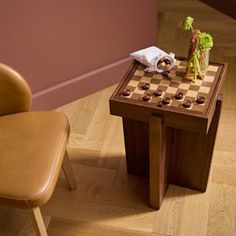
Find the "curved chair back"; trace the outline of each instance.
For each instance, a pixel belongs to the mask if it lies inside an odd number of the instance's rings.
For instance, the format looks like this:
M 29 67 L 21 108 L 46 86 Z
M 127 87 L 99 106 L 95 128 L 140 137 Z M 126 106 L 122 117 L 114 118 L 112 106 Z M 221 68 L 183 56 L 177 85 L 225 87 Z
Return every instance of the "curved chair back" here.
M 29 86 L 25 80 L 20 74 L 10 67 L 4 64 L 0 63 L 0 116 L 13 113 L 22 112 L 28 111 L 31 105 L 32 97 L 31 90 Z

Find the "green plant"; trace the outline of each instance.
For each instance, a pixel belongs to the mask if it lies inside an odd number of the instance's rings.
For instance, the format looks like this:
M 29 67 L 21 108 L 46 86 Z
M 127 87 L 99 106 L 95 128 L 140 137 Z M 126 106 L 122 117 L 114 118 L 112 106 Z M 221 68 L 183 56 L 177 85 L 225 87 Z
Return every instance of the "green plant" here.
M 194 20 L 195 19 L 190 16 L 187 16 L 183 22 L 183 26 L 185 30 L 189 30 L 193 31 L 193 27 L 192 26 Z
M 211 49 L 213 45 L 213 37 L 208 33 L 204 32 L 200 32 L 199 37 L 199 48 L 202 49 Z M 194 18 L 190 16 L 188 16 L 184 19 L 183 24 L 184 31 L 185 30 L 192 30 L 190 31 L 194 32 L 193 24 Z
M 199 45 L 200 49 L 208 49 L 212 48 L 213 44 L 213 40 L 212 36 L 208 33 L 202 32 L 201 34 L 200 32 L 199 39 Z
M 194 82 L 197 78 L 198 77 L 202 79 L 206 69 L 203 69 L 204 67 L 207 68 L 207 65 L 206 67 L 204 66 L 203 68 L 204 61 L 203 57 L 205 49 L 211 49 L 213 45 L 213 40 L 212 36 L 208 33 L 204 32 L 200 32 L 200 30 L 196 29 L 193 28 L 193 24 L 194 18 L 190 16 L 188 16 L 184 19 L 183 24 L 183 28 L 184 30 L 188 30 L 192 32 L 192 37 L 190 42 L 190 46 L 188 56 L 187 68 L 186 73 L 186 77 L 191 79 Z

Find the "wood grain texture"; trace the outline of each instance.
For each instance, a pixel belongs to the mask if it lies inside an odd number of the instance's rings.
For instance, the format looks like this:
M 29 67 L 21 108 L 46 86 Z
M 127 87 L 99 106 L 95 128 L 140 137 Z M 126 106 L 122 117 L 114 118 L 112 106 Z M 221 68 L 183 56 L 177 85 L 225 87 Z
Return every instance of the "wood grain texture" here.
M 145 67 L 136 61 L 132 65 L 125 77 L 122 80 L 109 100 L 110 104 L 110 113 L 113 115 L 117 115 L 126 118 L 140 121 L 149 122 L 149 117 L 153 114 L 162 117 L 166 126 L 176 128 L 193 131 L 199 133 L 207 133 L 214 113 L 216 100 L 227 74 L 227 63 L 211 63 L 207 76 L 212 76 L 213 81 L 209 87 L 204 87 L 203 85 L 204 81 L 199 80 L 197 81 L 198 85 L 191 84 L 183 79 L 183 75 L 175 77 L 186 66 L 186 59 L 182 58 L 178 58 L 174 67 L 171 69 L 170 74 L 174 72 L 175 76 L 171 79 L 167 79 L 166 77 L 152 73 L 145 72 Z M 181 104 L 187 99 L 193 101 L 190 109 L 184 109 Z M 196 97 L 201 95 L 205 97 L 206 100 L 203 106 L 196 103 Z M 179 89 L 184 95 L 183 101 L 179 101 L 175 99 L 175 94 Z M 165 105 L 160 101 L 166 96 L 170 98 L 170 105 Z M 150 89 L 146 90 L 142 89 L 143 80 L 149 82 Z M 155 96 L 155 90 L 159 88 L 162 90 L 162 96 L 160 97 Z M 151 97 L 149 101 L 143 101 L 142 96 L 147 93 Z M 124 90 L 129 90 L 130 92 L 129 96 L 122 95 Z M 205 89 L 209 90 L 208 93 L 200 93 L 201 89 Z M 178 81 L 180 77 L 182 81 Z M 195 86 L 193 91 L 193 86 Z
M 123 118 L 123 125 L 125 141 L 126 157 L 127 169 L 130 174 L 132 174 L 140 176 L 148 176 L 149 174 L 149 126 L 148 122 L 138 121 L 134 119 L 131 119 Z
M 208 133 L 204 135 L 192 132 L 176 129 L 168 129 L 167 144 L 168 149 L 168 153 L 170 161 L 170 183 L 175 184 L 193 189 L 202 191 L 206 191 L 212 159 L 216 135 L 221 111 L 222 101 L 222 96 L 219 96 L 216 105 L 215 111 Z
M 32 213 L 32 221 L 34 226 L 35 232 L 37 236 L 46 236 L 48 235 L 46 231 L 46 229 L 41 212 L 38 206 L 37 208 L 33 208 L 31 209 Z
M 62 164 L 62 168 L 64 172 L 66 178 L 70 189 L 73 190 L 77 189 L 76 188 L 76 184 L 72 168 L 71 167 L 70 160 L 69 160 L 67 152 L 66 151 L 65 156 Z
M 153 93 L 157 88 L 155 83 L 160 83 L 165 82 L 167 85 L 164 90 L 169 88 L 178 90 L 171 87 L 171 82 L 163 76 L 156 82 L 155 74 L 145 73 L 144 66 L 136 61 L 121 82 L 109 100 L 110 104 L 110 114 L 117 115 L 123 117 L 123 124 L 127 165 L 127 169 L 129 173 L 141 176 L 144 176 L 148 169 L 148 157 L 149 159 L 150 202 L 150 205 L 159 210 L 169 183 L 201 191 L 206 191 L 218 124 L 220 115 L 223 96 L 219 94 L 226 76 L 227 70 L 227 64 L 211 64 L 213 82 L 210 92 L 206 98 L 206 103 L 199 114 L 193 109 L 185 109 L 175 104 L 174 97 L 171 101 L 170 106 L 166 106 L 161 103 L 161 98 L 157 98 Z M 145 92 L 142 86 L 142 79 L 150 82 L 148 92 L 152 98 L 148 101 L 143 101 L 142 96 Z M 186 64 L 182 58 L 176 62 L 175 67 L 181 66 Z M 129 96 L 123 93 L 124 89 L 129 91 Z M 176 75 L 179 69 L 173 69 Z M 180 84 L 176 82 L 178 86 L 182 85 L 184 79 Z M 190 84 L 183 84 L 190 88 Z M 168 159 L 172 162 L 169 164 Z
M 236 196 L 236 188 L 232 186 L 228 186 L 223 184 L 212 184 L 211 199 L 209 211 L 208 226 L 207 235 L 212 236 L 225 235 L 234 236 L 236 231 L 236 200 L 235 202 Z
M 236 88 L 235 72 L 236 74 L 236 45 L 235 41 L 236 35 L 236 21 L 214 9 L 199 1 L 195 0 L 190 1 L 186 0 L 175 1 L 169 0 L 158 0 L 158 46 L 166 52 L 173 52 L 177 55 L 187 56 L 190 37 L 189 31 L 183 31 L 182 24 L 184 18 L 189 15 L 194 18 L 194 27 L 199 29 L 203 32 L 208 32 L 214 37 L 214 45 L 210 52 L 210 61 L 227 62 L 229 65 L 228 75 L 223 90 L 225 97 L 223 108 L 227 109 L 236 110 L 236 102 L 232 102 L 236 100 L 236 94 L 232 88 Z
M 166 128 L 161 117 L 151 116 L 149 122 L 149 169 L 150 203 L 151 206 L 156 209 L 160 209 L 163 200 L 166 193 L 169 182 L 168 181 L 168 170 L 169 164 L 167 160 L 166 151 Z
M 236 72 L 236 47 L 235 43 L 236 33 L 235 21 L 196 0 L 158 0 L 158 46 L 167 51 L 173 51 L 180 55 L 187 54 L 188 32 L 183 32 L 181 27 L 182 19 L 187 15 L 193 15 L 199 28 L 214 35 L 215 43 L 210 56 L 213 61 L 227 61 L 229 65 L 229 73 L 224 88 L 224 102 L 215 147 L 212 166 L 212 179 L 210 175 L 207 191 L 201 194 L 195 191 L 176 186 L 170 185 L 167 191 L 166 196 L 159 211 L 154 211 L 148 204 L 148 198 L 149 184 L 146 178 L 138 177 L 127 174 L 121 118 L 109 115 L 108 101 L 116 86 L 114 86 L 74 102 L 58 109 L 68 116 L 71 126 L 71 133 L 68 151 L 76 179 L 77 189 L 69 192 L 65 176 L 61 174 L 52 199 L 41 209 L 44 219 L 52 218 L 48 228 L 48 236 L 57 236 L 61 235 L 72 236 L 78 235 L 82 236 L 93 235 L 97 232 L 96 236 L 101 236 L 111 233 L 127 236 L 134 234 L 143 236 L 156 234 L 166 236 L 234 236 L 236 231 L 236 184 L 236 102 L 236 82 L 235 78 Z M 21 210 L 0 206 L 0 236 L 25 236 L 32 229 L 28 222 L 28 212 Z
M 136 230 L 124 229 L 119 228 L 117 227 L 105 226 L 98 223 L 93 223 L 77 221 L 69 220 L 65 220 L 58 218 L 56 218 L 51 222 L 49 230 L 49 235 L 53 235 L 68 236 L 66 235 L 75 236 L 81 235 L 86 236 L 95 236 L 99 235 L 106 236 L 138 236 L 165 236 L 162 234 L 149 232 L 140 232 Z
M 42 216 L 51 218 L 51 222 L 48 228 L 49 235 L 63 235 L 74 236 L 78 230 L 82 236 L 98 230 L 98 236 L 102 235 L 103 227 L 105 233 L 109 230 L 115 233 L 122 232 L 124 236 L 139 232 L 141 236 L 155 233 L 163 235 L 194 235 L 218 235 L 232 235 L 235 230 L 235 194 L 236 162 L 235 139 L 236 119 L 235 112 L 223 109 L 216 142 L 212 168 L 212 179 L 210 175 L 207 191 L 202 193 L 176 186 L 169 185 L 165 198 L 159 211 L 154 211 L 149 205 L 149 186 L 148 179 L 127 174 L 122 125 L 122 119 L 108 114 L 108 100 L 115 88 L 115 86 L 103 91 L 58 109 L 68 115 L 72 127 L 68 150 L 69 157 L 71 161 L 77 187 L 76 191 L 68 191 L 67 182 L 62 172 L 59 178 L 53 197 L 42 209 Z M 0 234 L 4 236 L 24 235 L 19 232 L 29 232 L 25 228 L 32 227 L 25 224 L 28 214 L 24 211 L 0 206 Z M 92 115 L 88 111 L 87 116 L 78 111 L 81 107 L 85 107 L 90 103 L 96 114 Z M 98 139 L 96 144 L 94 139 L 88 143 L 85 142 L 93 131 L 96 137 L 103 137 L 102 140 Z M 72 226 L 68 223 L 62 223 L 62 228 L 58 226 L 62 222 L 71 222 Z M 84 123 L 84 128 L 80 130 L 77 126 L 82 127 Z M 107 128 L 106 132 L 103 132 L 103 127 Z M 97 131 L 93 130 L 96 125 Z
M 150 200 L 150 204 L 153 208 L 158 209 L 160 208 L 162 203 L 163 197 L 163 190 L 162 184 L 163 186 L 161 175 L 161 171 L 162 164 L 161 166 L 162 154 L 162 141 L 163 143 L 162 134 L 162 119 L 159 117 L 150 117 L 149 124 L 149 172 Z

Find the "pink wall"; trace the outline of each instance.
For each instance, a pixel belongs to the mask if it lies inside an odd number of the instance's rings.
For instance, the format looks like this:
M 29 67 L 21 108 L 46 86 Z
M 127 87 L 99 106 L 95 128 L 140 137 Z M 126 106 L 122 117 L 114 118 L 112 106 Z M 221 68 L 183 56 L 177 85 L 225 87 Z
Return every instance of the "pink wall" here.
M 69 80 L 120 60 L 126 57 L 131 52 L 144 47 L 156 44 L 156 0 L 52 0 L 48 1 L 44 0 L 39 1 L 33 0 L 0 0 L 0 27 L 1 31 L 0 44 L 0 61 L 13 67 L 17 70 L 26 78 L 38 100 L 40 94 L 44 96 L 44 90 L 49 91 L 51 87 L 55 88 Z M 64 103 L 81 97 L 79 90 L 77 95 L 56 104 L 49 105 L 50 99 L 36 108 L 46 108 L 61 105 Z M 105 82 L 100 78 L 99 81 L 100 85 L 99 88 L 109 85 Z M 90 86 L 95 87 L 92 90 L 96 91 L 96 82 L 92 85 L 90 80 Z M 67 96 L 67 92 L 62 96 Z

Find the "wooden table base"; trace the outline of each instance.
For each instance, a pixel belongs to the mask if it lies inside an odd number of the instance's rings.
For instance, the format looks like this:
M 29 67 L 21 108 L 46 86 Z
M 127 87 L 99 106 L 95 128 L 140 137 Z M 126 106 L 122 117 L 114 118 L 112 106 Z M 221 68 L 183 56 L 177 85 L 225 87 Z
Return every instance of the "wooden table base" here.
M 151 116 L 148 123 L 131 119 L 123 118 L 123 123 L 125 142 L 126 151 L 127 169 L 130 174 L 149 177 L 150 185 L 150 204 L 153 208 L 158 209 L 160 208 L 167 189 L 169 184 L 174 184 L 185 187 L 204 192 L 206 190 L 216 135 L 220 114 L 222 102 L 222 96 L 219 96 L 217 101 L 215 110 L 211 125 L 207 134 L 202 134 L 189 131 L 166 127 L 161 117 Z

